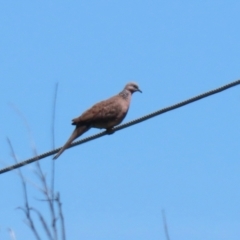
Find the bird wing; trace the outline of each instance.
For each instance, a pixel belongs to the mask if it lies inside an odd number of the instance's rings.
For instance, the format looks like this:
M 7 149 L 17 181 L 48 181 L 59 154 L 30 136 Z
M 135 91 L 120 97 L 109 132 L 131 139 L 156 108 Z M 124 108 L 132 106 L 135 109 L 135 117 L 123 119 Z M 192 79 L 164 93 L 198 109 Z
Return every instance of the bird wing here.
M 118 96 L 115 96 L 107 100 L 103 101 L 102 101 L 94 105 L 80 116 L 79 117 L 72 120 L 73 121 L 72 125 L 85 124 L 89 124 L 100 123 L 108 122 L 114 120 L 118 117 L 119 112 L 121 112 L 121 104 L 119 104 Z

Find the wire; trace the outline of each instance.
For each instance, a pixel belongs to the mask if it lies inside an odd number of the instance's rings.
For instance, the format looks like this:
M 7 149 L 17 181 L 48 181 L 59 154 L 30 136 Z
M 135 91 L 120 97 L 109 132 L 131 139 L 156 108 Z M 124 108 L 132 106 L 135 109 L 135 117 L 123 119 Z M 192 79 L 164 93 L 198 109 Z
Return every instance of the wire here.
M 152 113 L 136 119 L 126 123 L 118 126 L 114 128 L 114 132 L 119 131 L 123 129 L 139 123 L 164 113 L 186 105 L 204 98 L 215 94 L 236 86 L 240 84 L 240 80 L 238 80 L 228 84 L 202 94 L 196 96 L 186 100 L 170 106 L 159 110 Z M 61 148 L 62 147 L 46 152 L 42 154 L 26 160 L 5 168 L 0 169 L 0 174 L 4 173 L 23 166 L 36 161 L 47 157 L 57 153 Z M 107 131 L 102 132 L 72 143 L 70 147 L 69 148 L 75 147 L 76 146 L 93 140 L 101 137 L 105 135 L 108 135 Z

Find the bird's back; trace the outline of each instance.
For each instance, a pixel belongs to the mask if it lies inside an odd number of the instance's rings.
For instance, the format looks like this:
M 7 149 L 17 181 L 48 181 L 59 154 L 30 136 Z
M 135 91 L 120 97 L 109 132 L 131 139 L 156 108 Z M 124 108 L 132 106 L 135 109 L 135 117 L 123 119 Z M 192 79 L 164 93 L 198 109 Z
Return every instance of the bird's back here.
M 102 101 L 94 105 L 89 109 L 85 111 L 82 115 L 77 118 L 73 119 L 73 125 L 77 125 L 88 124 L 93 127 L 98 128 L 110 128 L 121 123 L 128 111 L 131 98 L 131 95 L 127 98 L 123 98 L 122 96 L 118 94 L 104 101 Z

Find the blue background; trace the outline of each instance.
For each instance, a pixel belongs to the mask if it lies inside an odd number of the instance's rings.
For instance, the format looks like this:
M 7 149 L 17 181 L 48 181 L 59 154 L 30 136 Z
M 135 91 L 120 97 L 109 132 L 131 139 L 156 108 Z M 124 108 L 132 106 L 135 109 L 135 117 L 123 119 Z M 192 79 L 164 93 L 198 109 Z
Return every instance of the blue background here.
M 239 16 L 240 2 L 235 0 L 221 1 L 159 1 L 155 0 L 111 1 L 12 1 L 2 1 L 0 8 L 0 147 L 0 163 L 3 168 L 13 163 L 5 136 L 10 137 L 19 161 L 32 157 L 32 142 L 23 120 L 13 106 L 20 110 L 29 123 L 38 154 L 52 149 L 51 123 L 54 90 L 55 84 L 59 83 L 55 126 L 56 147 L 60 147 L 72 132 L 71 120 L 95 103 L 120 92 L 127 82 L 135 80 L 144 94 L 134 93 L 130 110 L 124 122 L 131 120 L 240 78 L 240 46 Z M 171 239 L 186 240 L 240 239 L 240 149 L 240 88 L 236 87 L 113 134 L 68 150 L 56 162 L 56 181 L 55 188 L 61 195 L 68 239 L 84 239 L 88 240 L 107 239 L 165 239 L 161 210 L 165 209 Z M 22 187 L 16 170 L 0 175 L 0 240 L 9 238 L 8 228 L 13 229 L 17 239 L 33 239 L 32 233 L 24 223 L 25 215 L 15 208 L 24 205 Z M 35 163 L 21 168 L 27 180 L 30 203 L 48 216 L 49 212 L 45 202 L 37 201 L 42 197 L 37 188 L 39 183 L 34 173 Z M 51 156 L 41 161 L 47 179 L 51 181 Z M 88 136 L 100 131 L 94 128 L 83 136 Z M 44 231 L 39 228 L 44 240 Z

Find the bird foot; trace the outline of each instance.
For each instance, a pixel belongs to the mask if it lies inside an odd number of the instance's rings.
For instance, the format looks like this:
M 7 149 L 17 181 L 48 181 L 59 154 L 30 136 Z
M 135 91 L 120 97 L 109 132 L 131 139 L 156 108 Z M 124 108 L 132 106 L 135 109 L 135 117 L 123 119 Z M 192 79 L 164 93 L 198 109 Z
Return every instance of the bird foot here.
M 111 135 L 112 134 L 115 132 L 113 128 L 109 128 L 107 129 L 106 130 L 107 134 Z

